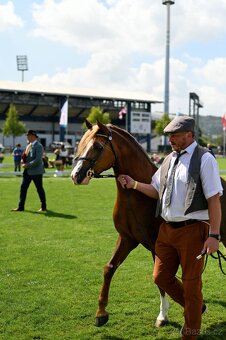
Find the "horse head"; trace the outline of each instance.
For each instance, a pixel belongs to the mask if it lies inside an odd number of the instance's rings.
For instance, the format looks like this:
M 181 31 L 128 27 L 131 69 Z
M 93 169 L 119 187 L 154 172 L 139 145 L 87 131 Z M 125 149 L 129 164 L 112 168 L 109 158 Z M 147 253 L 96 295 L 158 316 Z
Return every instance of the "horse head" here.
M 112 135 L 110 125 L 105 125 L 97 121 L 96 125 L 92 126 L 92 124 L 86 120 L 86 125 L 88 129 L 82 138 L 78 146 L 78 149 L 75 160 L 75 165 L 71 173 L 72 181 L 73 179 L 74 184 L 88 184 L 91 179 L 105 170 L 109 169 L 114 163 L 116 156 L 112 143 Z

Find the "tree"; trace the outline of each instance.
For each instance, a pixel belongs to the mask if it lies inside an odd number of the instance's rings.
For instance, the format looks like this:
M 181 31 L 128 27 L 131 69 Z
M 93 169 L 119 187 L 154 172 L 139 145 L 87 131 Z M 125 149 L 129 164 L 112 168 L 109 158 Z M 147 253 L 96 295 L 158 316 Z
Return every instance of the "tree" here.
M 16 136 L 20 136 L 26 132 L 26 128 L 25 124 L 19 121 L 19 114 L 15 106 L 16 105 L 11 104 L 8 111 L 7 112 L 6 116 L 7 116 L 5 123 L 3 125 L 3 135 L 7 136 L 13 136 L 13 147 L 15 147 L 15 138 Z
M 105 124 L 110 123 L 110 114 L 107 112 L 103 112 L 103 108 L 102 110 L 99 106 L 97 107 L 92 107 L 88 116 L 87 119 L 91 124 L 96 124 L 97 120 L 102 123 Z M 84 122 L 83 127 L 85 127 L 85 123 Z
M 170 119 L 168 114 L 166 112 L 160 119 L 156 121 L 156 125 L 154 131 L 155 131 L 157 135 L 161 136 L 165 133 L 163 131 L 166 126 L 170 123 L 171 119 Z

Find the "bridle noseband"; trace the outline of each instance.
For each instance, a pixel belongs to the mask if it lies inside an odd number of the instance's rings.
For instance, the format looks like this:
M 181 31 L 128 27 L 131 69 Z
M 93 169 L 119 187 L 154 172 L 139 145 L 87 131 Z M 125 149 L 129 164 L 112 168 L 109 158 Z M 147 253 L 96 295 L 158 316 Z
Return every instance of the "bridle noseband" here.
M 109 143 L 113 154 L 116 162 L 117 158 L 117 156 L 115 152 L 114 148 L 112 144 L 112 134 L 110 129 L 109 131 L 109 135 L 98 133 L 94 136 L 99 137 L 103 137 L 106 139 L 104 144 L 103 145 L 99 144 L 99 146 L 97 150 L 98 151 L 95 157 L 92 158 L 88 157 L 76 157 L 74 160 L 74 162 L 82 161 L 86 161 L 89 162 L 90 167 L 87 171 L 86 176 L 90 178 L 95 177 L 99 178 L 100 176 L 99 174 L 95 174 L 95 172 L 93 168 L 96 164 L 101 155 L 105 148 L 108 143 Z

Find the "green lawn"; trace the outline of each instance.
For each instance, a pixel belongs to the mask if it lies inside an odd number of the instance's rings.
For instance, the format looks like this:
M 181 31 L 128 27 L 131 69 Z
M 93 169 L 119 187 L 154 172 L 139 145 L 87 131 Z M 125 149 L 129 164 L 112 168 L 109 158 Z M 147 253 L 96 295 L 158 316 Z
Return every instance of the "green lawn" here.
M 226 158 L 224 157 L 218 157 L 217 159 L 220 171 L 221 170 L 222 170 L 226 171 Z
M 0 174 L 1 176 L 1 172 L 13 172 L 14 170 L 14 164 L 13 157 L 12 155 L 7 153 L 8 154 L 3 154 L 4 158 L 2 163 L 0 163 Z M 49 153 L 48 155 L 49 159 L 55 159 L 55 155 L 53 153 Z M 46 170 L 47 172 L 52 170 L 51 168 Z M 23 170 L 22 166 L 21 169 L 22 170 Z
M 154 324 L 159 311 L 159 293 L 152 281 L 153 262 L 150 254 L 141 246 L 134 250 L 115 274 L 110 292 L 108 311 L 110 315 L 109 323 L 100 328 L 94 326 L 98 297 L 103 276 L 103 267 L 110 258 L 117 238 L 112 219 L 112 211 L 115 195 L 115 184 L 113 179 L 100 179 L 92 180 L 89 186 L 74 186 L 69 177 L 61 178 L 45 177 L 44 181 L 49 211 L 45 214 L 38 214 L 37 211 L 40 206 L 37 194 L 33 185 L 29 188 L 25 212 L 11 212 L 10 209 L 17 206 L 21 178 L 13 176 L 9 178 L 0 178 L 1 205 L 0 216 L 0 240 L 1 248 L 0 259 L 1 263 L 0 272 L 0 340 L 17 340 L 40 339 L 50 340 L 73 339 L 83 340 L 96 339 L 104 340 L 141 339 L 179 339 L 179 333 L 183 320 L 182 309 L 170 299 L 169 325 L 161 329 L 155 329 Z M 203 275 L 204 295 L 210 311 L 203 317 L 203 334 L 199 339 L 218 340 L 226 338 L 226 324 L 225 317 L 226 299 L 225 277 L 221 273 L 215 260 L 209 258 L 207 267 Z
M 2 164 L 0 164 L 0 172 L 5 171 L 14 171 L 13 160 L 13 159 L 12 155 L 8 154 L 4 154 L 4 159 Z M 221 156 L 222 157 L 217 157 L 218 165 L 219 163 L 219 169 L 221 170 L 225 170 L 226 172 L 226 158 Z M 49 159 L 54 159 L 55 157 L 56 156 L 52 153 L 49 153 L 48 155 Z M 53 170 L 52 169 L 48 169 L 46 171 L 48 172 L 49 170 Z

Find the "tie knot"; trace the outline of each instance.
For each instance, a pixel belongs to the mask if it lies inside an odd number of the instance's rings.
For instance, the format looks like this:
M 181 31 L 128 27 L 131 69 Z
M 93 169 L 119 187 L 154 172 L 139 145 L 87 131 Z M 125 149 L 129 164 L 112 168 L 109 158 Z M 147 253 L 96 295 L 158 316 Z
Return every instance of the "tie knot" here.
M 180 151 L 178 152 L 177 153 L 177 158 L 181 157 L 182 155 L 186 153 L 186 151 Z

